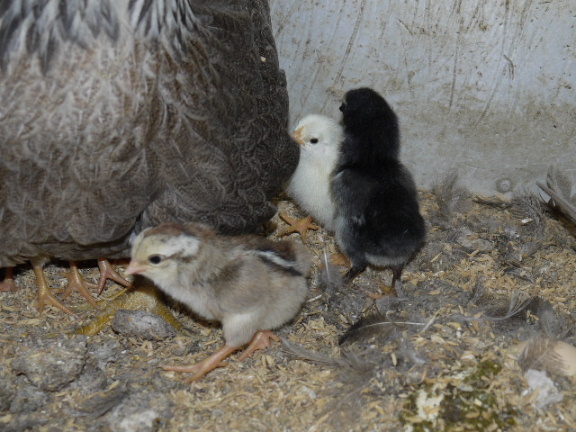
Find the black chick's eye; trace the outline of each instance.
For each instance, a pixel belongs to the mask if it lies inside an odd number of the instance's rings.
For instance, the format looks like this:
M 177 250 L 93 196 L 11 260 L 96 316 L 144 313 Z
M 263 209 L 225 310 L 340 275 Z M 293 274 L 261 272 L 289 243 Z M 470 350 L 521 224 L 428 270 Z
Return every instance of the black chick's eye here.
M 163 257 L 160 255 L 151 255 L 150 257 L 149 255 L 148 261 L 152 264 L 156 265 L 160 264 L 163 260 Z
M 310 143 L 315 144 L 316 144 L 320 141 L 319 140 L 318 138 L 312 138 L 311 140 L 310 138 Z

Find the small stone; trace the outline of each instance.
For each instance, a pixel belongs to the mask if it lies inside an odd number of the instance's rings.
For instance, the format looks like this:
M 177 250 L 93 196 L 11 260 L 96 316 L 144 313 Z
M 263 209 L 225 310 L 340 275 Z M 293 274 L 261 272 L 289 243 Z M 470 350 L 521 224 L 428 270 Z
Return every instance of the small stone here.
M 33 413 L 45 407 L 51 400 L 50 394 L 35 387 L 30 384 L 23 377 L 23 382 L 21 382 L 13 399 L 10 406 L 10 412 L 14 414 L 24 414 Z
M 137 337 L 146 340 L 159 341 L 176 336 L 177 332 L 172 326 L 159 316 L 149 312 L 140 310 L 125 310 L 121 309 L 116 314 L 111 326 L 114 331 L 120 334 L 127 336 Z
M 488 252 L 494 249 L 494 245 L 491 241 L 476 237 L 473 235 L 466 235 L 466 234 L 457 238 L 457 243 L 467 249 L 472 250 L 470 251 Z
M 18 347 L 14 358 L 10 364 L 14 373 L 25 375 L 31 384 L 42 390 L 52 392 L 60 390 L 76 379 L 81 374 L 87 359 L 87 349 L 86 338 L 81 336 L 68 339 L 34 339 L 26 342 Z
M 128 392 L 126 384 L 115 381 L 105 390 L 96 392 L 76 401 L 75 411 L 82 415 L 88 415 L 94 417 L 99 417 L 118 405 L 127 396 Z
M 9 373 L 7 368 L 0 364 L 0 412 L 7 411 L 15 396 L 16 392 L 15 377 Z
M 121 404 L 115 407 L 106 418 L 112 430 L 116 432 L 155 432 L 172 416 L 172 405 L 167 396 L 163 394 L 144 392 L 132 394 L 124 399 Z

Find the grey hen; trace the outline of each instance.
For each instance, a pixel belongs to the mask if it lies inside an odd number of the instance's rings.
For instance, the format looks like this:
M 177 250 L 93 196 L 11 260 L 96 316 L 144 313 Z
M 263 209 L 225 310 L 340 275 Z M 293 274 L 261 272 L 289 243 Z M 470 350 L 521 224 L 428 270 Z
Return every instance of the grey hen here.
M 40 270 L 47 259 L 81 260 L 129 256 L 129 235 L 165 221 L 206 223 L 227 234 L 254 231 L 276 211 L 269 201 L 298 163 L 298 150 L 286 132 L 288 102 L 284 74 L 278 67 L 276 50 L 270 27 L 268 4 L 265 0 L 208 1 L 176 0 L 86 0 L 78 3 L 64 0 L 16 0 L 0 3 L 0 203 L 0 266 L 9 267 L 31 260 L 39 279 L 40 309 L 45 301 L 59 303 L 48 292 Z

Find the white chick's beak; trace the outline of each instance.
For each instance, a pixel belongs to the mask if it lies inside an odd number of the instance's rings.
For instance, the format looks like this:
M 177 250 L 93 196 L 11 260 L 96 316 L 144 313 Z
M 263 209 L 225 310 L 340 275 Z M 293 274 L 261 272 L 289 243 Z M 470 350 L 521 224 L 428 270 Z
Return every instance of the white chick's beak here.
M 125 270 L 124 273 L 130 275 L 139 274 L 144 272 L 148 269 L 146 267 L 138 264 L 135 260 L 131 260 L 128 266 Z
M 291 136 L 300 146 L 302 146 L 306 143 L 305 142 L 302 137 L 304 127 L 300 127 L 293 132 Z

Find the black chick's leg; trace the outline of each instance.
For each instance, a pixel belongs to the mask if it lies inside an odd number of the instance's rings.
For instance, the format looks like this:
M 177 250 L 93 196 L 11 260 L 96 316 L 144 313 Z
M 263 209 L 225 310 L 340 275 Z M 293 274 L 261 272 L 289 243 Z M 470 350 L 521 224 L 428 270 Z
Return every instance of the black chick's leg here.
M 358 264 L 353 264 L 351 268 L 344 276 L 343 281 L 345 285 L 349 285 L 353 280 L 353 279 L 365 270 L 367 266 L 366 264 L 356 265 Z
M 403 286 L 401 281 L 401 277 L 404 266 L 404 264 L 402 264 L 398 266 L 393 266 L 391 267 L 393 274 L 392 284 L 392 288 L 393 292 L 396 297 L 403 297 L 404 293 Z

